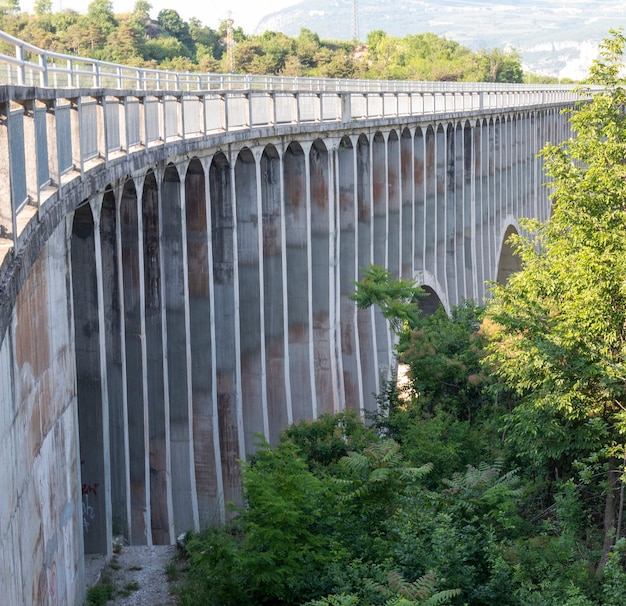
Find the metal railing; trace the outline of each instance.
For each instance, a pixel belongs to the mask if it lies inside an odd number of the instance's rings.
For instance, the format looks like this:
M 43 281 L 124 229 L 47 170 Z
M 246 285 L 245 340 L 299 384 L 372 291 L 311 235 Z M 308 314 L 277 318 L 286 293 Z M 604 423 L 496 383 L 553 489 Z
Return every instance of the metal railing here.
M 62 88 L 112 88 L 148 91 L 153 90 L 173 91 L 246 90 L 361 92 L 437 92 L 441 93 L 527 91 L 571 92 L 572 85 L 539 85 L 533 84 L 437 82 L 381 80 L 360 80 L 259 75 L 180 72 L 128 66 L 82 57 L 46 51 L 0 31 L 0 41 L 14 48 L 13 55 L 0 53 L 0 84 L 7 84 Z

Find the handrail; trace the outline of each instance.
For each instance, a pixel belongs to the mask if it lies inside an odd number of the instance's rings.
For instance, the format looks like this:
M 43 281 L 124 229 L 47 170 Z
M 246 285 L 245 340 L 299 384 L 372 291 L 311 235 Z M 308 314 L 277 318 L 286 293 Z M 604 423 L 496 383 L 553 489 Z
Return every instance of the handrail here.
M 378 80 L 360 80 L 239 74 L 227 74 L 173 71 L 127 66 L 89 58 L 47 51 L 14 37 L 0 30 L 0 40 L 15 47 L 15 56 L 0 53 L 0 78 L 0 84 L 11 84 L 61 88 L 86 87 L 143 90 L 182 90 L 190 91 L 213 90 L 270 90 L 351 92 L 355 91 L 384 93 L 415 92 L 456 93 L 468 92 L 543 91 L 569 91 L 574 85 L 536 84 L 441 82 Z

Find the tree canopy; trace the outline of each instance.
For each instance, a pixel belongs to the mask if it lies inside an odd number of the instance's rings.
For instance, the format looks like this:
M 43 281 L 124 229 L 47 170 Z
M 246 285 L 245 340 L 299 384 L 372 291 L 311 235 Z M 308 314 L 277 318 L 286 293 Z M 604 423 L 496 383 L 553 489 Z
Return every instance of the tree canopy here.
M 518 413 L 532 418 L 535 411 L 557 417 L 584 442 L 602 436 L 602 442 L 595 445 L 607 462 L 607 476 L 605 514 L 605 545 L 598 569 L 602 570 L 616 536 L 617 514 L 615 490 L 618 482 L 617 460 L 625 457 L 626 405 L 626 117 L 623 111 L 626 99 L 621 76 L 625 39 L 621 32 L 616 32 L 602 47 L 600 58 L 594 62 L 586 86 L 597 85 L 591 101 L 581 103 L 571 115 L 573 137 L 558 146 L 548 144 L 543 152 L 547 174 L 550 178 L 552 216 L 543 223 L 524 221 L 527 235 L 516 236 L 513 242 L 524 268 L 504 286 L 495 285 L 488 315 L 492 322 L 493 339 L 490 360 L 493 370 L 524 399 Z
M 92 0 L 85 15 L 69 9 L 54 13 L 49 0 L 36 0 L 33 16 L 20 12 L 19 0 L 0 0 L 0 28 L 8 33 L 45 49 L 131 65 L 195 71 L 228 72 L 296 76 L 422 80 L 437 80 L 521 82 L 523 77 L 519 55 L 515 52 L 494 49 L 475 52 L 453 41 L 428 33 L 395 38 L 379 30 L 370 34 L 366 42 L 321 40 L 317 34 L 304 27 L 296 38 L 275 32 L 266 32 L 260 35 L 246 35 L 241 28 L 225 21 L 216 29 L 204 25 L 197 19 L 184 20 L 174 8 L 162 9 L 155 18 L 150 17 L 152 6 L 145 0 L 138 0 L 131 12 L 115 14 L 110 0 Z M 228 54 L 229 39 L 233 45 Z

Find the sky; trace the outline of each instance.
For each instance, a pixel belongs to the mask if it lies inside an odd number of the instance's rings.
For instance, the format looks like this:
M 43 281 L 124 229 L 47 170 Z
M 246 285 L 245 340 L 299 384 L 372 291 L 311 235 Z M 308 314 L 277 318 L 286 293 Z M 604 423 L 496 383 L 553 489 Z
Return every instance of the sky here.
M 297 4 L 300 0 L 226 0 L 200 0 L 200 2 L 187 1 L 179 4 L 174 0 L 148 0 L 152 6 L 151 17 L 156 18 L 160 10 L 167 8 L 172 8 L 176 10 L 184 21 L 188 21 L 191 17 L 196 17 L 205 25 L 215 28 L 231 14 L 235 27 L 242 27 L 246 33 L 251 34 L 258 23 L 265 16 L 288 6 Z M 74 9 L 81 13 L 86 13 L 90 0 L 52 0 L 52 12 L 68 9 Z M 130 12 L 135 4 L 135 0 L 113 0 L 114 13 Z M 22 11 L 33 12 L 33 0 L 20 0 L 20 7 Z

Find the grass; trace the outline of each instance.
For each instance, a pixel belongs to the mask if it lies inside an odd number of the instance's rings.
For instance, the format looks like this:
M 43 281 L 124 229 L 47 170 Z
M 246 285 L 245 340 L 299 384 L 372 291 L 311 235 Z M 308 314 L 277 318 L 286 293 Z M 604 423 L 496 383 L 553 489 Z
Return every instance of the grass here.
M 107 601 L 114 598 L 115 589 L 113 585 L 108 583 L 106 584 L 99 584 L 89 588 L 87 592 L 87 597 L 86 606 L 106 606 Z

